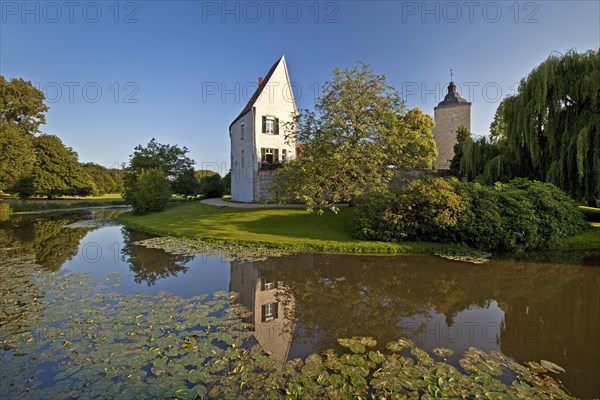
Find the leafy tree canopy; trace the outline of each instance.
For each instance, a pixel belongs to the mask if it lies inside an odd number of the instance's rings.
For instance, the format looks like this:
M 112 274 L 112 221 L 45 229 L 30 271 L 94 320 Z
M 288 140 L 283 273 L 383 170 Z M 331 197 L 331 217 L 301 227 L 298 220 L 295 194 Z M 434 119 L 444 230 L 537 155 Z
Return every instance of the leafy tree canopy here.
M 44 134 L 34 138 L 34 142 L 36 158 L 32 173 L 36 195 L 54 196 L 69 195 L 86 196 L 91 194 L 92 188 L 92 182 L 90 177 L 86 172 L 78 160 L 78 154 L 71 148 L 65 146 L 57 136 Z
M 126 187 L 131 186 L 137 181 L 139 175 L 143 170 L 154 169 L 159 169 L 163 171 L 174 193 L 185 195 L 193 195 L 197 190 L 197 182 L 195 178 L 193 166 L 196 162 L 187 156 L 189 150 L 185 147 L 180 148 L 176 145 L 160 144 L 153 138 L 145 147 L 141 145 L 136 146 L 133 153 L 130 157 L 129 165 L 125 169 L 126 174 L 124 183 Z
M 45 123 L 45 117 L 44 113 L 48 111 L 48 107 L 44 103 L 45 96 L 41 91 L 34 87 L 32 83 L 19 78 L 12 78 L 9 82 L 0 74 L 0 124 L 13 124 L 19 127 L 22 132 L 32 134 L 39 132 L 39 126 Z
M 369 65 L 361 62 L 355 67 L 333 70 L 333 79 L 325 84 L 322 97 L 317 101 L 314 111 L 302 110 L 295 117 L 294 123 L 286 127 L 286 136 L 291 140 L 294 136 L 302 152 L 298 160 L 286 164 L 278 171 L 274 191 L 282 199 L 299 198 L 306 202 L 309 209 L 318 204 L 333 206 L 337 203 L 351 200 L 371 189 L 385 187 L 391 178 L 395 169 L 429 168 L 437 152 L 432 134 L 433 120 L 418 109 L 407 111 L 397 91 L 387 83 L 386 76 L 373 72 Z
M 2 161 L 0 165 L 0 190 L 10 189 L 18 180 L 22 176 L 26 176 L 31 173 L 35 157 L 33 142 L 33 135 L 39 131 L 39 126 L 45 123 L 45 113 L 49 108 L 43 102 L 45 97 L 42 92 L 35 88 L 31 82 L 14 78 L 8 81 L 0 74 L 0 154 L 2 154 Z

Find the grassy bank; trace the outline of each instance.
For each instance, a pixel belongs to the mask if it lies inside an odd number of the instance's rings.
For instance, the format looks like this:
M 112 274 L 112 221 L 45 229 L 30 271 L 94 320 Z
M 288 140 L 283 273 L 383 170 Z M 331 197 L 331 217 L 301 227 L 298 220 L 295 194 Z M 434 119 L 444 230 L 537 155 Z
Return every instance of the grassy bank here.
M 107 194 L 107 195 L 91 197 L 63 197 L 55 199 L 37 198 L 31 198 L 24 201 L 14 197 L 4 197 L 0 199 L 0 203 L 9 205 L 12 212 L 23 212 L 47 210 L 78 208 L 100 206 L 122 205 L 126 204 L 120 194 Z
M 565 250 L 596 250 L 600 251 L 600 222 L 592 222 L 589 229 L 574 236 L 561 240 L 558 244 L 558 249 Z
M 355 239 L 350 233 L 348 223 L 355 209 L 343 207 L 337 215 L 329 212 L 322 215 L 308 214 L 302 209 L 272 208 L 245 209 L 231 207 L 221 208 L 193 202 L 169 207 L 164 212 L 141 216 L 137 216 L 130 213 L 123 214 L 118 218 L 120 222 L 133 228 L 161 235 L 170 235 L 228 242 L 267 245 L 271 247 L 300 251 L 377 254 L 430 253 L 442 250 L 455 250 L 460 247 L 456 245 L 425 242 L 404 242 L 396 243 L 363 241 Z M 575 236 L 564 240 L 557 244 L 557 250 L 577 250 L 600 249 L 600 224 L 595 224 L 590 229 Z
M 303 209 L 273 208 L 246 209 L 230 207 L 221 208 L 193 202 L 171 207 L 163 212 L 142 216 L 136 216 L 129 213 L 118 216 L 120 222 L 133 228 L 161 235 L 171 235 L 219 241 L 253 243 L 292 250 L 301 251 L 378 254 L 432 253 L 438 250 L 448 250 L 457 249 L 456 245 L 422 242 L 408 242 L 396 243 L 360 241 L 351 236 L 348 222 L 355 209 L 344 208 L 336 215 L 329 212 L 322 215 L 309 214 Z

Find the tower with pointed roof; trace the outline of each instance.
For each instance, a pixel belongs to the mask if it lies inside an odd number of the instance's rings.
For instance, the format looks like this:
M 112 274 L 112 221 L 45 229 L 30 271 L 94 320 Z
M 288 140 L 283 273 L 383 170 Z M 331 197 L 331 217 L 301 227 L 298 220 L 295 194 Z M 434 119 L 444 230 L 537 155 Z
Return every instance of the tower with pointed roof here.
M 438 155 L 433 165 L 434 169 L 441 170 L 446 170 L 450 168 L 450 161 L 454 155 L 454 144 L 456 144 L 456 133 L 458 128 L 463 124 L 470 132 L 470 125 L 471 103 L 464 99 L 458 94 L 456 85 L 452 80 L 447 87 L 448 91 L 444 99 L 434 109 L 434 115 L 435 125 L 433 129 L 433 135 L 438 151 Z
M 274 182 L 273 175 L 275 170 L 281 163 L 295 159 L 295 134 L 287 130 L 293 120 L 293 116 L 297 111 L 285 58 L 283 55 L 270 69 L 264 78 L 258 78 L 258 87 L 241 112 L 230 125 L 229 130 L 231 146 L 231 194 L 233 200 L 243 202 L 259 202 L 267 200 L 272 196 L 270 188 Z

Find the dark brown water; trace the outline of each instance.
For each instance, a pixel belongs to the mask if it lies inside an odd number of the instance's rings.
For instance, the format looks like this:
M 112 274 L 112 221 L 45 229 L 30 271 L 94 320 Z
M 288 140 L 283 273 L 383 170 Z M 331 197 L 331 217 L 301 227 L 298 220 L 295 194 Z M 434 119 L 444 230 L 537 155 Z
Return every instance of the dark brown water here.
M 547 256 L 557 261 L 529 261 L 495 260 L 483 265 L 461 263 L 430 256 L 367 257 L 363 256 L 304 254 L 249 263 L 226 262 L 217 257 L 172 255 L 159 250 L 152 250 L 132 244 L 149 236 L 117 225 L 95 229 L 63 228 L 67 224 L 80 219 L 81 215 L 63 216 L 14 219 L 0 222 L 0 248 L 33 255 L 44 268 L 53 270 L 92 271 L 96 274 L 119 272 L 127 276 L 120 290 L 131 294 L 164 290 L 186 296 L 229 290 L 241 293 L 240 301 L 254 313 L 257 340 L 273 357 L 286 358 L 301 357 L 336 346 L 336 338 L 356 336 L 373 336 L 383 348 L 386 342 L 402 336 L 410 337 L 427 350 L 441 346 L 455 349 L 455 357 L 470 346 L 501 351 L 520 362 L 545 359 L 554 362 L 567 370 L 558 377 L 573 394 L 582 397 L 600 397 L 600 268 L 595 257 Z

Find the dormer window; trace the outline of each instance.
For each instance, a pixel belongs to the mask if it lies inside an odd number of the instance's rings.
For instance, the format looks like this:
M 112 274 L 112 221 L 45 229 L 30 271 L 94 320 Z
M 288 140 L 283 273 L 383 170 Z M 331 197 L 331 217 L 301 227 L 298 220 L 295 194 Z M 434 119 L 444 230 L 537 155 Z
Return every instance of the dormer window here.
M 279 134 L 279 119 L 272 116 L 263 116 L 262 119 L 262 131 L 263 133 L 276 135 Z

